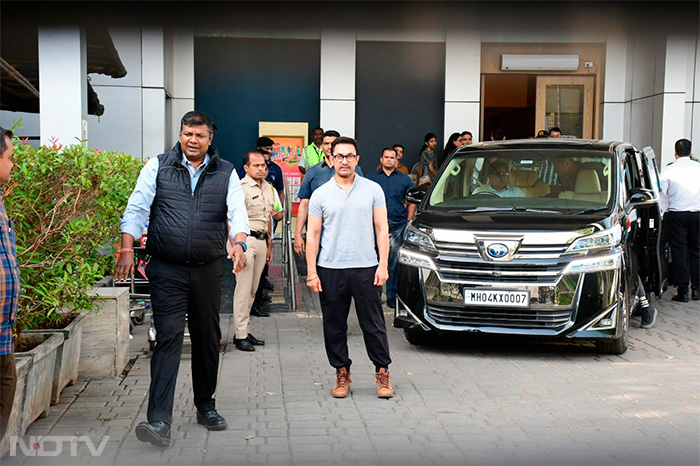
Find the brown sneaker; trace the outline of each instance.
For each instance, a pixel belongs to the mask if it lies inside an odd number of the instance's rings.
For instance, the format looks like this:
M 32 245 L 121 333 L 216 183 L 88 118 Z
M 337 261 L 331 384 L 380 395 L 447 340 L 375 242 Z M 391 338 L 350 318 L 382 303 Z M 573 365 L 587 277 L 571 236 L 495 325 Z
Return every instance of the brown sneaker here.
M 351 382 L 350 374 L 346 368 L 341 368 L 336 371 L 336 377 L 337 377 L 335 385 L 332 391 L 332 396 L 336 398 L 343 398 L 347 397 L 349 393 L 349 389 Z
M 388 399 L 394 396 L 394 391 L 391 384 L 390 377 L 390 372 L 382 367 L 376 374 L 377 392 L 379 398 L 384 398 Z

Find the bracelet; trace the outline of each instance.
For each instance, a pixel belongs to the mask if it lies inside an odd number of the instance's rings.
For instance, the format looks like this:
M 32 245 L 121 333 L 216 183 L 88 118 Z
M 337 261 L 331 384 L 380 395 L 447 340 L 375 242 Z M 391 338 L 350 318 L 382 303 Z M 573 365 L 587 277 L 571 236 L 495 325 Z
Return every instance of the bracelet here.
M 306 281 L 309 282 L 314 280 L 318 278 L 318 275 L 316 274 L 312 275 L 314 276 L 308 277 L 307 277 Z
M 133 248 L 121 248 L 119 251 L 120 253 L 125 252 L 133 252 Z

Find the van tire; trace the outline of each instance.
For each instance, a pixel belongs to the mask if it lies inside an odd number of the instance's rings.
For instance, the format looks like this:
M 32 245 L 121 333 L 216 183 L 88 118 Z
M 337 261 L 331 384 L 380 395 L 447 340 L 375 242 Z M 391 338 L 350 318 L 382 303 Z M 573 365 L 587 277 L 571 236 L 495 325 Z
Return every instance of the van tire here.
M 404 329 L 404 336 L 407 342 L 412 345 L 417 346 L 429 346 L 435 343 L 436 339 L 435 332 L 430 331 L 414 330 Z
M 602 340 L 596 341 L 596 350 L 600 353 L 616 355 L 621 355 L 627 351 L 629 343 L 629 312 L 628 301 L 625 292 L 625 297 L 622 302 L 623 308 L 622 334 L 617 338 L 609 340 Z
M 596 343 L 596 349 L 598 353 L 608 354 L 615 355 L 620 355 L 626 352 L 628 348 L 626 341 L 627 337 L 626 335 L 627 331 L 625 329 L 625 334 L 624 334 L 617 338 L 612 340 L 598 341 Z

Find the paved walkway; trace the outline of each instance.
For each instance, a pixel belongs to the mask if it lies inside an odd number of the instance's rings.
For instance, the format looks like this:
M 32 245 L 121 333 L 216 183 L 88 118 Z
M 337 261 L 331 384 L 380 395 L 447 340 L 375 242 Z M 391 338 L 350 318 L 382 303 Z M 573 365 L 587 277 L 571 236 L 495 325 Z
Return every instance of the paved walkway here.
M 352 396 L 340 401 L 329 396 L 335 377 L 325 358 L 318 300 L 304 291 L 305 313 L 275 313 L 269 318 L 253 318 L 252 334 L 266 340 L 266 346 L 253 353 L 238 352 L 229 345 L 222 357 L 217 406 L 230 425 L 225 432 L 209 432 L 195 422 L 188 355 L 184 355 L 178 382 L 173 428 L 174 446 L 164 450 L 137 441 L 133 427 L 145 418 L 150 359 L 142 349 L 146 347 L 145 326 L 139 327 L 132 344 L 135 363 L 124 379 L 84 381 L 64 390 L 59 404 L 29 428 L 24 442 L 41 435 L 86 435 L 97 445 L 103 436 L 109 436 L 101 456 L 93 456 L 85 444 L 79 443 L 76 457 L 71 456 L 67 444 L 58 457 L 5 457 L 1 464 L 81 464 L 153 465 L 186 464 L 599 464 L 700 464 L 700 307 L 697 303 L 681 304 L 670 302 L 670 291 L 657 306 L 661 312 L 657 328 L 647 331 L 638 328 L 639 320 L 633 321 L 630 350 L 622 356 L 602 356 L 586 345 L 565 346 L 498 338 L 455 338 L 431 348 L 409 346 L 398 329 L 389 328 L 395 399 L 377 400 L 372 365 L 367 359 L 356 318 L 350 324 L 350 352 L 354 359 Z M 222 324 L 229 335 L 230 315 L 222 315 Z

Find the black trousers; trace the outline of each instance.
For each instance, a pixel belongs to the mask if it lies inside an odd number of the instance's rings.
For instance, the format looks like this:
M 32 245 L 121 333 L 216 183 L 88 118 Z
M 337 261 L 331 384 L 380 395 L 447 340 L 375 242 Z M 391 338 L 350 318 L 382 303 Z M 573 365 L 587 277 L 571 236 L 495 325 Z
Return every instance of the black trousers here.
M 665 222 L 668 221 L 669 241 L 671 250 L 673 274 L 679 292 L 687 292 L 689 280 L 693 288 L 700 288 L 700 212 L 683 211 L 679 212 L 668 211 L 665 215 Z
M 344 367 L 349 371 L 352 362 L 349 357 L 347 341 L 347 322 L 352 298 L 354 300 L 359 323 L 362 330 L 367 354 L 377 370 L 388 367 L 391 362 L 389 351 L 386 327 L 381 300 L 381 287 L 373 285 L 376 266 L 367 268 L 333 269 L 318 267 L 317 272 L 321 282 L 322 290 L 320 297 L 323 318 L 324 338 L 327 355 L 331 366 L 337 369 Z
M 263 280 L 267 278 L 269 274 L 269 264 L 266 264 L 262 272 L 260 279 L 258 288 L 257 288 L 254 300 L 253 305 L 258 307 L 262 307 L 263 303 L 263 291 L 264 289 L 263 284 Z
M 222 261 L 216 260 L 208 264 L 192 267 L 177 265 L 154 258 L 149 263 L 147 272 L 149 281 L 154 323 L 156 330 L 156 343 L 151 362 L 151 380 L 147 416 L 149 422 L 162 421 L 171 424 L 175 390 L 184 337 L 185 321 L 189 330 L 191 342 L 191 366 L 195 406 L 200 410 L 215 409 L 214 394 L 216 389 L 219 360 L 219 343 L 221 339 L 220 320 L 219 314 L 221 294 Z

